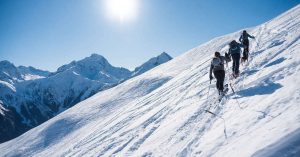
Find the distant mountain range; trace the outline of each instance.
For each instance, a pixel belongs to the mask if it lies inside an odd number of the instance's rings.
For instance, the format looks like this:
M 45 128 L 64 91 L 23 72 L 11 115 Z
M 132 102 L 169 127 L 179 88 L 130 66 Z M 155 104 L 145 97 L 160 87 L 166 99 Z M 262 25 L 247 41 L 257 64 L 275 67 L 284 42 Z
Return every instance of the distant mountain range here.
M 7 141 L 20 135 L 30 129 L 44 122 L 71 107 L 77 103 L 88 98 L 98 92 L 114 86 L 128 79 L 139 75 L 151 69 L 172 59 L 168 54 L 164 52 L 158 56 L 151 59 L 138 67 L 133 71 L 123 68 L 113 66 L 101 55 L 95 54 L 78 61 L 74 61 L 58 68 L 57 71 L 52 73 L 47 71 L 40 70 L 33 67 L 29 67 L 21 66 L 17 67 L 8 61 L 0 61 L 0 124 L 0 143 Z

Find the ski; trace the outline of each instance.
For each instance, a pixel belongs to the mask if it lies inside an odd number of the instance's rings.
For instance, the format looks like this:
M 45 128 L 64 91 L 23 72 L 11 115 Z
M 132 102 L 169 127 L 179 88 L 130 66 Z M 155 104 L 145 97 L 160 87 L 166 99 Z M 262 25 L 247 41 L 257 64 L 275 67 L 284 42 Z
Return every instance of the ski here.
M 226 122 L 224 118 L 223 117 L 218 115 L 215 113 L 208 110 L 204 110 L 208 113 L 209 113 L 222 120 L 224 125 L 224 131 L 223 131 L 226 139 L 227 139 L 227 135 L 226 126 L 225 122 Z

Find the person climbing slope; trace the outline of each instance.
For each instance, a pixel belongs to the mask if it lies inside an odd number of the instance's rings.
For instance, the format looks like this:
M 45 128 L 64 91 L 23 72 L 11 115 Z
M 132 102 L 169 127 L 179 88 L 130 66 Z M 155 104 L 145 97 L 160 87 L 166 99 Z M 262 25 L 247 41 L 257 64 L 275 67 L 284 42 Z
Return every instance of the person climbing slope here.
M 255 37 L 251 35 L 248 34 L 246 30 L 243 30 L 243 31 L 239 39 L 239 40 L 242 44 L 244 47 L 243 52 L 243 56 L 241 60 L 243 62 L 248 61 L 249 51 L 249 38 L 255 39 Z
M 233 77 L 235 78 L 239 76 L 239 71 L 240 57 L 241 49 L 243 46 L 243 45 L 239 43 L 234 40 L 231 42 L 230 42 L 229 46 L 229 50 L 228 55 L 232 57 L 232 61 L 233 61 L 232 65 Z
M 211 81 L 213 79 L 212 72 L 217 80 L 216 85 L 216 86 L 220 96 L 224 96 L 226 92 L 226 89 L 224 92 L 224 87 L 225 71 L 224 66 L 225 60 L 227 64 L 227 59 L 223 56 L 221 56 L 219 52 L 215 52 L 215 54 L 211 62 L 210 70 L 209 73 L 209 77 Z

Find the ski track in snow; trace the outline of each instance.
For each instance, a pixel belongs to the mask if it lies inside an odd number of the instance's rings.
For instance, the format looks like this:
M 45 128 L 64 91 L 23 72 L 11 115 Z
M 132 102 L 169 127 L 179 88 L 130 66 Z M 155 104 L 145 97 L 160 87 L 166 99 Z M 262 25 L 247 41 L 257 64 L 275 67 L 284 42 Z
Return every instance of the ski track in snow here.
M 250 156 L 258 157 L 275 155 L 269 152 L 276 152 L 281 155 L 299 155 L 299 140 L 300 116 L 300 90 L 299 86 L 300 68 L 300 57 L 299 53 L 300 45 L 300 5 L 280 16 L 259 26 L 249 29 L 250 34 L 256 35 L 256 40 L 251 40 L 249 63 L 241 67 L 241 76 L 232 82 L 237 93 L 230 92 L 220 105 L 215 104 L 217 92 L 215 88 L 215 79 L 212 83 L 208 100 L 207 96 L 209 87 L 208 74 L 210 60 L 214 51 L 219 51 L 223 52 L 229 48 L 225 47 L 231 40 L 239 37 L 241 31 L 220 37 L 191 50 L 167 63 L 155 68 L 144 74 L 129 80 L 111 89 L 99 93 L 26 133 L 20 137 L 0 145 L 3 154 L 1 156 L 134 156 Z M 207 109 L 219 116 L 213 115 L 205 111 Z M 226 71 L 231 71 L 230 65 Z M 226 82 L 231 80 L 227 77 Z

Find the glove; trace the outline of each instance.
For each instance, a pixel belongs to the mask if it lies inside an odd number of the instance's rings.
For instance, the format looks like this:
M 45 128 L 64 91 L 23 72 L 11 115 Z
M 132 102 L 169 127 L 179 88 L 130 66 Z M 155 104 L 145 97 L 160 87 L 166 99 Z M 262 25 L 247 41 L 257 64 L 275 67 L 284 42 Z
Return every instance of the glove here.
M 213 78 L 213 76 L 211 75 L 209 77 L 211 81 Z

